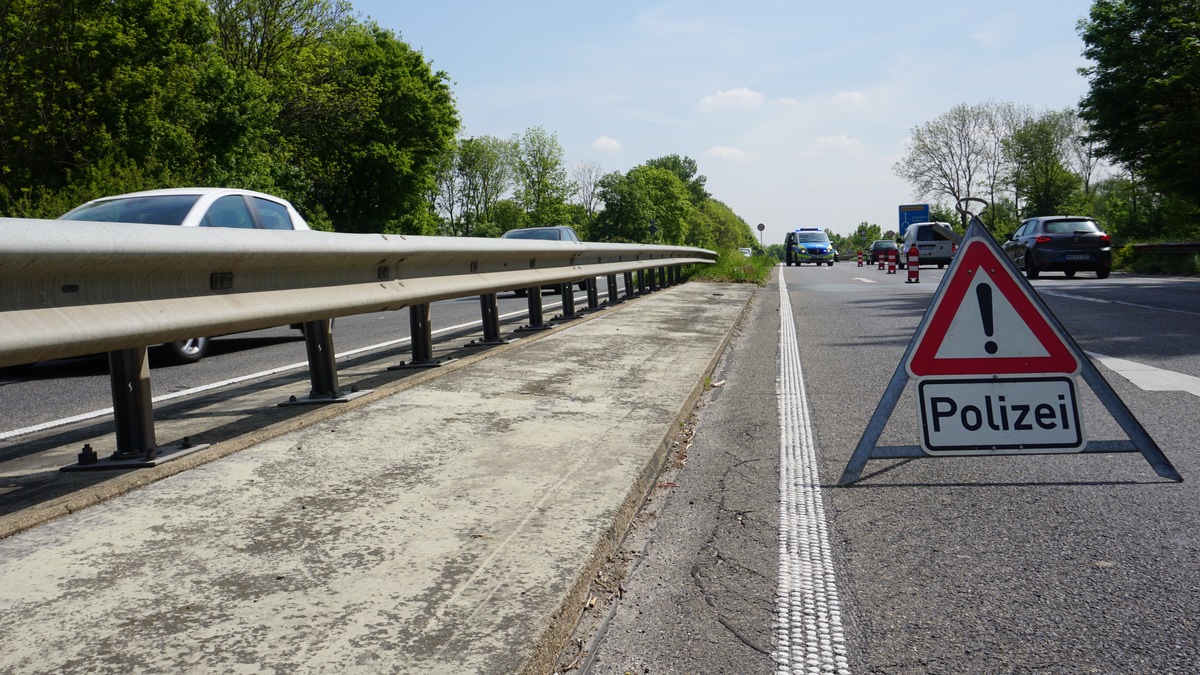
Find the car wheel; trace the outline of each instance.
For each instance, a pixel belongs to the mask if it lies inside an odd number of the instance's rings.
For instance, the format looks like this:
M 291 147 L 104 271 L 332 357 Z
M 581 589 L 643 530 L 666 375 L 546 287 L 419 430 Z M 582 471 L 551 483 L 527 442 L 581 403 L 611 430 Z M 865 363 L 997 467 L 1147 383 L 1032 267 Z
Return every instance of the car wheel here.
M 1031 255 L 1027 254 L 1024 258 L 1023 266 L 1027 279 L 1034 279 L 1038 278 L 1040 273 Z
M 163 344 L 163 349 L 169 361 L 176 364 L 187 364 L 199 362 L 207 353 L 209 345 L 209 337 L 200 337 Z
M 1066 278 L 1073 278 L 1075 275 L 1077 273 L 1073 270 L 1066 270 L 1068 271 L 1064 271 Z
M 527 293 L 527 289 L 515 289 L 514 292 L 516 296 L 521 297 L 526 297 Z
M 1104 268 L 1106 269 L 1097 269 L 1096 274 L 1098 279 L 1105 279 L 1109 277 L 1110 273 L 1110 269 Z
M 937 266 L 938 269 L 943 269 L 944 265 L 944 263 L 938 263 Z
M 832 267 L 834 263 L 834 261 L 828 261 L 827 264 L 828 266 Z

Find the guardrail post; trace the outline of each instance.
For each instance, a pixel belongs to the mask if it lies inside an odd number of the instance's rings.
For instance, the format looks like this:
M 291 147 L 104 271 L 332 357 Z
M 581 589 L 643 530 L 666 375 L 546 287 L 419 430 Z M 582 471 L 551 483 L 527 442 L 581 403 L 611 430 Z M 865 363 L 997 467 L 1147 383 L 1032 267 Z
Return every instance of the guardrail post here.
M 116 428 L 116 450 L 111 459 L 151 458 L 155 455 L 156 447 L 147 347 L 108 352 L 113 405 Z
M 610 304 L 616 304 L 620 302 L 618 296 L 617 275 L 613 274 L 607 275 L 606 279 L 608 302 Z
M 516 329 L 519 332 L 547 330 L 554 326 L 545 322 L 542 304 L 542 291 L 540 286 L 529 288 L 527 293 L 528 305 L 528 312 L 529 324 Z
M 598 281 L 596 277 L 589 277 L 586 281 L 587 303 L 587 310 L 597 310 L 600 306 L 598 292 Z
M 412 360 L 406 363 L 402 362 L 396 366 L 390 366 L 387 370 L 425 368 L 438 367 L 455 359 L 433 359 L 432 330 L 430 318 L 430 303 L 425 303 L 409 306 L 410 316 L 410 336 L 412 352 Z
M 479 295 L 483 329 L 483 338 L 478 340 L 472 340 L 468 346 L 485 346 L 511 343 L 513 340 L 503 339 L 500 335 L 500 326 L 497 297 L 496 293 Z
M 662 287 L 668 287 L 672 285 L 670 281 L 670 268 L 667 266 L 659 268 L 661 276 L 662 282 Z
M 562 311 L 561 318 L 566 319 L 574 319 L 579 317 L 575 309 L 574 294 L 574 282 L 563 282 L 559 287 L 562 300 Z
M 327 319 L 305 322 L 303 326 L 311 385 L 310 398 L 337 399 L 340 394 L 330 323 Z
M 647 293 L 646 274 L 646 269 L 638 269 L 636 275 L 636 281 L 637 291 L 639 295 L 644 295 Z
M 635 293 L 633 276 L 634 276 L 632 272 L 626 272 L 623 274 L 624 288 L 624 298 L 627 300 L 632 298 Z
M 647 270 L 648 282 L 648 288 L 651 293 L 655 292 L 659 289 L 658 268 L 651 268 Z
M 111 389 L 114 410 L 116 450 L 110 457 L 100 459 L 90 445 L 86 444 L 79 454 L 77 463 L 59 468 L 63 472 L 71 472 L 150 467 L 207 448 L 208 444 L 193 444 L 186 436 L 181 443 L 164 447 L 157 445 L 154 426 L 148 355 L 146 346 L 108 352 Z
M 282 406 L 320 404 L 334 402 L 345 402 L 363 395 L 368 391 L 359 392 L 353 386 L 350 394 L 343 393 L 340 388 L 336 366 L 336 353 L 333 342 L 332 333 L 333 321 L 329 319 L 321 319 L 302 323 L 302 330 L 304 335 L 309 369 L 311 389 L 307 397 L 290 397 L 288 401 L 278 404 Z

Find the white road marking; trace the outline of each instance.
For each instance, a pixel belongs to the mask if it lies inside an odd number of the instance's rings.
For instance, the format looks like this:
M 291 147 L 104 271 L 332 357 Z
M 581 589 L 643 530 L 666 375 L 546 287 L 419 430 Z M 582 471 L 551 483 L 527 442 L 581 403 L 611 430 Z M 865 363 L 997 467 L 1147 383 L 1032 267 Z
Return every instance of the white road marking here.
M 1139 363 L 1087 351 L 1088 356 L 1101 363 L 1145 391 L 1184 391 L 1200 398 L 1200 378 Z
M 868 283 L 879 283 L 875 280 L 864 278 L 854 277 L 856 278 L 852 278 L 852 280 L 863 281 L 861 282 Z
M 1200 316 L 1200 312 L 1134 303 L 1117 300 L 1109 300 L 1051 291 L 1038 291 L 1044 295 L 1047 295 L 1070 299 L 1106 304 L 1114 304 L 1156 311 L 1168 312 L 1193 316 Z
M 793 315 L 784 278 L 780 273 L 780 374 L 777 388 L 780 422 L 780 482 L 779 569 L 775 616 L 777 673 L 781 675 L 834 673 L 845 675 L 850 673 L 824 512 L 813 431 L 811 427 Z

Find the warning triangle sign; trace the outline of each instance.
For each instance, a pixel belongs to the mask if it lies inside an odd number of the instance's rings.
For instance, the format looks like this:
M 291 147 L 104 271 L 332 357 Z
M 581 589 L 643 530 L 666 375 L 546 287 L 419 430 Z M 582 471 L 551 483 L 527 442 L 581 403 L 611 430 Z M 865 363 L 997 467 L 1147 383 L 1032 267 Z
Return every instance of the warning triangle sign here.
M 972 238 L 958 253 L 937 296 L 929 318 L 916 338 L 906 369 L 912 377 L 975 375 L 1044 374 L 1077 374 L 1081 367 L 1080 361 L 1029 295 L 1036 292 L 1001 255 L 998 246 L 984 238 Z

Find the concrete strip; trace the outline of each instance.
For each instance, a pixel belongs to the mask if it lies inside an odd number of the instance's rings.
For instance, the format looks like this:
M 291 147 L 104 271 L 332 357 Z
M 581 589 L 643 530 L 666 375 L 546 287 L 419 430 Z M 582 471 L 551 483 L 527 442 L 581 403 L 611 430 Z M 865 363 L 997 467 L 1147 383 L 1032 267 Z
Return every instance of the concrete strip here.
M 655 477 L 671 438 L 696 398 L 754 289 L 748 286 L 688 284 L 652 295 L 644 300 L 371 402 L 0 541 L 0 670 L 16 672 L 546 672 L 577 617 L 590 575 L 620 538 Z

